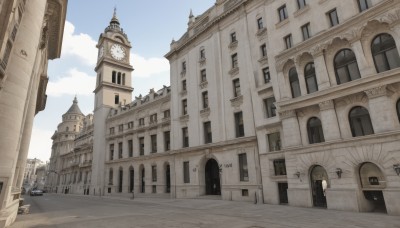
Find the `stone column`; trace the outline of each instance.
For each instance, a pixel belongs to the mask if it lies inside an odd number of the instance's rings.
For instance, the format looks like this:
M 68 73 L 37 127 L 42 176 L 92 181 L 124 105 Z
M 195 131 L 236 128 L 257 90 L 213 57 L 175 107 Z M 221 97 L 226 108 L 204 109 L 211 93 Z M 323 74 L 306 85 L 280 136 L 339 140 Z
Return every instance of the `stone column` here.
M 352 41 L 351 46 L 352 48 L 357 60 L 358 67 L 360 71 L 361 77 L 366 77 L 371 76 L 375 74 L 375 69 L 371 66 L 369 65 L 367 60 L 364 54 L 364 51 L 360 40 L 357 40 L 353 42 Z
M 304 68 L 303 70 L 297 61 L 296 61 L 295 65 L 300 87 L 301 95 L 306 95 L 307 93 L 307 89 L 305 80 L 304 75 Z M 287 84 L 290 85 L 290 84 L 291 83 Z
M 319 103 L 322 126 L 325 140 L 326 142 L 340 139 L 341 137 L 337 116 L 335 111 L 334 104 L 333 100 L 329 100 Z
M 311 53 L 313 54 L 315 69 L 316 76 L 319 90 L 323 90 L 329 88 L 331 85 L 326 65 L 324 56 L 322 50 Z
M 385 85 L 370 89 L 365 91 L 369 99 L 369 111 L 373 127 L 375 133 L 380 133 L 388 131 L 395 130 L 397 123 L 397 118 L 396 114 L 395 107 L 392 101 L 388 96 L 387 86 Z
M 298 146 L 302 145 L 300 130 L 298 121 L 295 110 L 288 110 L 279 113 L 280 117 L 282 121 L 283 137 L 283 146 L 285 147 L 289 147 Z

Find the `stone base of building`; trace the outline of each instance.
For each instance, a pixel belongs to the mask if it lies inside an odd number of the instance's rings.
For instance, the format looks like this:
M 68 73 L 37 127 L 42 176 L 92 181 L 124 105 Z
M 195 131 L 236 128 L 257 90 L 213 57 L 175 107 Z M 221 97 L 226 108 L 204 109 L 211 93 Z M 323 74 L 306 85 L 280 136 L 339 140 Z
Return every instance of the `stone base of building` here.
M 16 219 L 18 211 L 19 204 L 19 200 L 15 200 L 13 203 L 6 208 L 1 211 L 0 212 L 0 228 L 2 228 L 10 226 Z

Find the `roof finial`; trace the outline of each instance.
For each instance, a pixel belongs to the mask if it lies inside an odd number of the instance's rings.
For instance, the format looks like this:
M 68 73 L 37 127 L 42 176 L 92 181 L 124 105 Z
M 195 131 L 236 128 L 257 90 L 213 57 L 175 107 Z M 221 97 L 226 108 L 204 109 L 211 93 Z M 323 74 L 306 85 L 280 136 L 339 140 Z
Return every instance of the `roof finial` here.
M 189 18 L 195 17 L 194 16 L 191 8 L 190 11 Z
M 77 96 L 76 94 L 73 101 L 73 103 L 78 103 Z
M 117 8 L 115 4 L 114 8 L 114 12 L 113 17 L 116 17 L 117 15 Z

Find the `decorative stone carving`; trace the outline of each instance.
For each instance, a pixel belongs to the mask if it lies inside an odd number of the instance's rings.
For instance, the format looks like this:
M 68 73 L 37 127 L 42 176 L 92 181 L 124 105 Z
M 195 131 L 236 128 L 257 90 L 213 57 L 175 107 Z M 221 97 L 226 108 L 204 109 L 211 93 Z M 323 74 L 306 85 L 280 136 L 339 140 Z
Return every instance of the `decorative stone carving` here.
M 264 65 L 268 64 L 268 56 L 265 56 L 261 58 L 257 61 L 261 64 Z
M 182 72 L 180 73 L 182 78 L 184 78 L 186 75 L 186 70 L 182 70 L 184 71 L 180 71 Z
M 377 87 L 364 91 L 367 95 L 369 99 L 382 96 L 386 96 L 387 94 L 387 90 L 386 85 L 381 86 Z
M 233 41 L 235 42 L 231 42 L 228 46 L 229 49 L 232 50 L 236 49 L 238 45 L 238 41 Z
M 189 115 L 184 115 L 180 117 L 180 121 L 185 122 L 187 122 L 189 119 Z
M 257 31 L 256 36 L 260 39 L 264 38 L 267 34 L 267 28 L 263 27 L 265 28 L 260 29 Z
M 333 100 L 329 100 L 321 102 L 320 101 L 319 106 L 320 110 L 322 111 L 330 109 L 333 109 L 334 108 L 334 104 Z
M 204 66 L 206 63 L 206 58 L 201 58 L 199 61 L 200 66 Z
M 203 118 L 207 118 L 210 114 L 210 108 L 208 108 L 210 107 L 206 108 L 200 111 L 200 116 Z
M 207 88 L 208 84 L 208 81 L 203 81 L 205 82 L 201 82 L 199 85 L 201 89 L 203 89 Z
M 240 107 L 241 104 L 242 106 L 243 100 L 243 96 L 241 95 L 239 96 L 238 96 L 230 100 L 231 102 L 232 107 Z
M 294 110 L 285 110 L 287 111 L 283 111 L 279 112 L 279 115 L 281 119 L 285 119 L 293 117 L 296 117 L 296 111 Z
M 182 96 L 186 96 L 187 94 L 187 90 L 184 90 L 180 92 L 181 97 Z
M 358 104 L 360 103 L 365 104 L 368 102 L 368 98 L 364 93 L 360 93 L 360 94 L 349 96 L 335 102 L 336 104 L 336 106 L 344 106 Z
M 237 75 L 239 72 L 239 67 L 235 67 L 231 69 L 228 73 L 232 76 Z

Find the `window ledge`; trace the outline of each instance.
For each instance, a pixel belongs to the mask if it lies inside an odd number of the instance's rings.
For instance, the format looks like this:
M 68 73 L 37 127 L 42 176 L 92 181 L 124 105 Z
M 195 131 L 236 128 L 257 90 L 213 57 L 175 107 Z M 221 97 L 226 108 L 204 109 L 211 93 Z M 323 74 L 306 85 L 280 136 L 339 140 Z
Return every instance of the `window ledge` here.
M 206 64 L 206 58 L 201 58 L 199 61 L 200 66 L 202 66 Z
M 232 68 L 229 72 L 230 75 L 233 76 L 237 75 L 239 72 L 239 67 L 236 67 Z
M 232 50 L 237 48 L 238 44 L 238 41 L 233 41 L 235 42 L 231 42 L 228 46 L 228 48 Z
M 204 81 L 199 84 L 199 85 L 201 89 L 203 89 L 207 88 L 208 84 L 208 81 Z
M 185 77 L 186 73 L 186 70 L 182 71 L 181 70 L 181 74 L 180 72 L 182 78 Z
M 258 30 L 256 34 L 256 36 L 260 38 L 264 37 L 267 33 L 267 28 L 265 27 L 263 28 Z
M 187 122 L 189 120 L 189 116 L 187 113 L 186 115 L 182 115 L 180 118 L 180 121 Z
M 239 107 L 243 102 L 243 95 L 239 95 L 241 96 L 238 96 L 230 100 L 231 101 L 231 105 L 234 107 Z
M 267 55 L 262 57 L 258 60 L 259 63 L 263 65 L 268 64 L 268 56 Z
M 299 9 L 295 12 L 294 11 L 294 15 L 293 13 L 294 17 L 297 17 L 303 14 L 309 10 L 310 9 L 309 5 L 304 6 L 303 8 Z
M 183 96 L 187 95 L 187 90 L 184 90 L 180 92 L 180 95 Z
M 278 29 L 289 23 L 289 18 L 287 18 L 284 20 L 279 22 L 275 25 L 276 29 Z
M 210 114 L 210 108 L 208 107 L 206 108 L 205 108 L 202 110 L 200 110 L 200 114 L 202 118 L 205 118 L 209 116 Z

